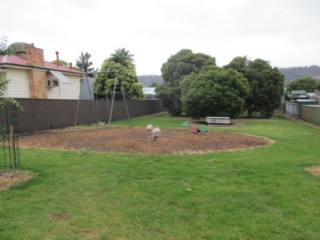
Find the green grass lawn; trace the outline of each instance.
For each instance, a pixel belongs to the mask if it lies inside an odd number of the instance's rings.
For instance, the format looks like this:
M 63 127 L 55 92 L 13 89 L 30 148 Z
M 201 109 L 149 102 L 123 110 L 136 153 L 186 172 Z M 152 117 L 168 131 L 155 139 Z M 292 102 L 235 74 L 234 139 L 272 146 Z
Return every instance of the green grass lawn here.
M 239 124 L 226 128 L 215 128 L 214 130 L 246 133 L 264 136 L 274 140 L 275 144 L 266 147 L 241 151 L 186 155 L 142 155 L 35 149 L 21 149 L 22 167 L 39 174 L 28 182 L 0 193 L 0 239 L 110 239 L 114 240 L 133 239 L 179 239 L 183 240 L 232 239 L 300 239 L 320 239 L 320 178 L 310 174 L 303 168 L 313 165 L 320 165 L 320 152 L 319 143 L 320 129 L 288 119 L 280 115 L 268 120 L 236 120 Z M 131 124 L 143 126 L 151 123 L 160 127 L 181 127 L 184 118 L 171 118 L 165 115 L 133 119 Z M 126 125 L 127 121 L 119 121 L 114 124 Z

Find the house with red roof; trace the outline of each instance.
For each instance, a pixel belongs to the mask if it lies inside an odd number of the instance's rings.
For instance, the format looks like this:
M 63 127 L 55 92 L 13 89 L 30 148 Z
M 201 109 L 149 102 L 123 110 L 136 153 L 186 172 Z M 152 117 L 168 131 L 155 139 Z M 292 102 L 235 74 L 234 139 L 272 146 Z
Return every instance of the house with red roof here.
M 49 62 L 44 60 L 43 50 L 30 45 L 24 50 L 8 56 L 0 56 L 0 71 L 4 73 L 9 82 L 7 89 L 3 97 L 41 99 L 77 99 L 79 98 L 82 73 L 79 69 L 74 68 L 71 64 L 68 67 L 59 65 L 59 53 L 56 52 L 57 59 L 56 63 Z

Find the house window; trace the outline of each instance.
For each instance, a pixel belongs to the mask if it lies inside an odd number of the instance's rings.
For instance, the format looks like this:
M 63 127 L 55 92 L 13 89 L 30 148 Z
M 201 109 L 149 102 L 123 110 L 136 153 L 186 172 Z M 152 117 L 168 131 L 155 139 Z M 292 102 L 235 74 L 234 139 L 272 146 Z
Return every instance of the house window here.
M 57 80 L 52 80 L 53 84 L 54 87 L 58 87 L 59 85 L 59 81 Z
M 59 86 L 59 81 L 58 80 L 50 79 L 48 80 L 47 81 L 47 86 L 48 88 L 57 87 Z

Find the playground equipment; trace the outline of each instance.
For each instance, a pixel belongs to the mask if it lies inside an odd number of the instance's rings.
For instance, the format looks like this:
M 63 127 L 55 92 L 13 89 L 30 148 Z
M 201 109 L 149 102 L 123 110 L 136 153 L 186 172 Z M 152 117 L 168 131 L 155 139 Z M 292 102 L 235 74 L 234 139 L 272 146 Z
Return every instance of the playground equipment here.
M 111 124 L 113 113 L 116 90 L 117 86 L 119 86 L 121 90 L 122 96 L 127 117 L 130 129 L 131 129 L 131 125 L 128 107 L 124 89 L 122 81 L 119 78 L 119 71 L 118 70 L 114 71 L 103 71 L 93 73 L 96 75 L 102 74 L 105 75 L 105 76 L 107 80 L 110 76 L 111 74 L 114 79 L 113 89 L 111 99 L 111 104 L 107 126 L 110 126 Z M 92 108 L 95 115 L 96 122 L 97 127 L 103 123 L 100 122 L 100 118 L 98 108 L 99 108 L 97 105 L 97 110 L 95 109 L 94 102 L 94 98 L 92 101 Z M 74 130 L 77 123 L 78 117 L 79 108 L 81 101 L 81 92 L 80 90 L 76 111 L 74 123 Z M 88 85 L 89 93 L 91 94 L 90 90 L 88 77 L 89 73 L 84 73 L 83 77 L 83 81 L 86 81 Z M 98 105 L 98 100 L 97 103 Z

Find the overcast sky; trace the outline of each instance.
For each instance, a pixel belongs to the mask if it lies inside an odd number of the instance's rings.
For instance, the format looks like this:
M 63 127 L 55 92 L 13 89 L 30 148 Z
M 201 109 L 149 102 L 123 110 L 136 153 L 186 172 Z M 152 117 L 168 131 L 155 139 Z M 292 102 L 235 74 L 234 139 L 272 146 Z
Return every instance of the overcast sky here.
M 3 0 L 0 4 L 1 9 L 0 22 L 0 36 L 7 36 L 9 43 L 18 42 L 34 43 L 36 47 L 44 49 L 45 60 L 50 61 L 55 60 L 55 51 L 60 51 L 60 58 L 74 64 L 82 52 L 89 52 L 95 67 L 100 67 L 104 59 L 108 58 L 118 48 L 125 48 L 133 54 L 138 75 L 147 74 L 161 74 L 161 66 L 172 55 L 183 49 L 190 49 L 195 53 L 201 52 L 215 57 L 218 66 L 222 66 L 228 63 L 236 56 L 247 56 L 251 59 L 260 58 L 269 61 L 272 66 L 281 67 L 320 65 L 320 1 L 316 0 L 31 0 Z

